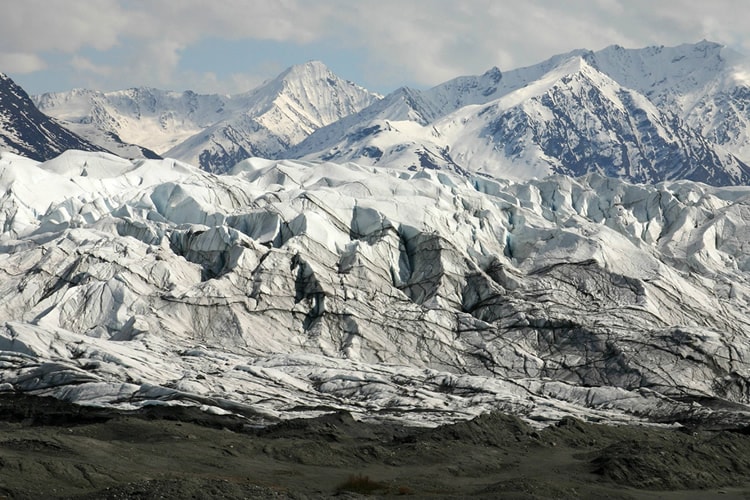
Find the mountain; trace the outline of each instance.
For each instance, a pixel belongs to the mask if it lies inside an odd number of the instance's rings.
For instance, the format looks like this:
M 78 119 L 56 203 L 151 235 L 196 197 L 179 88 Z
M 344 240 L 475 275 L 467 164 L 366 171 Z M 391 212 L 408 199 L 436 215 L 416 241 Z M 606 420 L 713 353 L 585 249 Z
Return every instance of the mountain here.
M 225 96 L 213 95 L 199 95 L 191 91 L 173 92 L 143 87 L 111 92 L 77 89 L 69 92 L 51 93 L 33 97 L 40 110 L 58 119 L 92 141 L 103 144 L 124 157 L 142 157 L 149 158 L 166 152 L 171 148 L 229 115 L 231 111 L 231 99 Z M 141 154 L 137 151 L 123 151 L 121 143 L 140 146 L 143 150 Z
M 581 50 L 557 56 L 535 66 L 502 73 L 496 67 L 478 77 L 462 77 L 425 91 L 402 88 L 357 114 L 317 131 L 287 154 L 295 158 L 346 161 L 411 168 L 446 168 L 517 179 L 559 173 L 576 176 L 596 172 L 640 183 L 684 178 L 716 185 L 746 184 L 750 179 L 750 168 L 746 163 L 749 133 L 746 103 L 750 92 L 743 59 L 716 44 L 705 42 L 693 45 L 628 50 L 613 46 L 598 52 Z
M 428 167 L 521 180 L 557 173 L 578 176 L 594 172 L 639 183 L 686 179 L 717 185 L 734 185 L 750 183 L 750 112 L 746 106 L 750 95 L 750 66 L 745 58 L 720 45 L 706 41 L 678 46 L 629 49 L 613 46 L 595 52 L 582 49 L 555 56 L 536 65 L 504 72 L 495 67 L 478 76 L 461 76 L 425 91 L 403 87 L 382 98 L 336 76 L 319 61 L 295 66 L 251 92 L 230 96 L 212 96 L 141 89 L 113 92 L 77 91 L 36 97 L 40 109 L 60 119 L 87 138 L 127 157 L 119 142 L 139 144 L 162 155 L 179 159 L 213 172 L 227 171 L 245 157 L 286 158 L 394 166 L 412 170 Z
M 83 90 L 38 96 L 35 101 L 41 110 L 68 123 L 82 134 L 94 140 L 104 134 L 115 136 L 128 143 L 140 144 L 162 155 L 191 163 L 209 171 L 226 171 L 239 161 L 252 156 L 276 157 L 317 129 L 365 107 L 379 97 L 352 83 L 339 78 L 320 62 L 312 61 L 305 64 L 291 67 L 272 80 L 247 93 L 229 96 L 213 95 L 199 95 L 189 91 L 181 93 L 143 88 L 107 93 Z
M 624 86 L 634 89 L 646 96 L 658 107 L 672 109 L 684 122 L 709 140 L 724 147 L 740 158 L 750 158 L 750 138 L 747 103 L 750 96 L 750 65 L 744 56 L 716 43 L 705 41 L 695 44 L 686 44 L 675 47 L 651 47 L 639 50 L 629 50 L 615 45 L 598 52 L 589 53 L 586 57 L 592 64 Z
M 124 117 L 116 117 L 106 104 L 106 98 L 102 92 L 82 89 L 76 89 L 69 92 L 61 93 L 51 93 L 33 97 L 35 105 L 43 112 L 51 115 L 48 111 L 53 109 L 55 118 L 65 124 L 66 127 L 95 144 L 122 157 L 129 158 L 145 158 L 156 159 L 161 158 L 158 154 L 147 147 L 138 144 L 148 144 L 153 137 L 146 135 L 128 137 L 132 142 L 125 141 L 119 135 L 125 131 L 121 123 L 128 119 Z M 128 91 L 119 93 L 122 99 Z
M 746 425 L 750 410 L 750 277 L 748 187 L 715 187 L 689 181 L 636 185 L 594 173 L 577 179 L 561 176 L 515 183 L 450 172 L 339 164 L 252 159 L 239 163 L 230 175 L 213 175 L 175 160 L 124 160 L 108 154 L 70 151 L 44 164 L 5 153 L 0 158 L 0 391 L 30 392 L 80 403 L 134 408 L 156 404 L 193 404 L 213 412 L 255 415 L 259 422 L 346 410 L 359 418 L 429 425 L 468 418 L 489 410 L 507 410 L 541 426 L 567 415 L 599 422 L 641 422 L 736 427 Z
M 39 161 L 50 159 L 69 149 L 75 149 L 87 151 L 101 151 L 102 149 L 80 137 L 38 110 L 26 92 L 5 75 L 0 72 L 0 149 L 20 154 Z

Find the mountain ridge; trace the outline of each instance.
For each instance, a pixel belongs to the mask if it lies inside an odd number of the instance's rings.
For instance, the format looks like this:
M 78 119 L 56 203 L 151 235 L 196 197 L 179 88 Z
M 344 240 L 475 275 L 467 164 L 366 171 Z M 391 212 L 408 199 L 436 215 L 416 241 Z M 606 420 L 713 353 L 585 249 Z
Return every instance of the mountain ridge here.
M 66 114 L 66 102 L 71 102 L 75 96 L 70 93 L 44 94 L 35 98 L 41 110 L 68 120 L 81 131 L 95 138 L 102 131 L 119 135 L 126 142 L 143 144 L 163 156 L 178 158 L 210 171 L 226 171 L 239 161 L 250 156 L 272 157 L 301 140 L 314 130 L 365 106 L 378 97 L 359 86 L 339 78 L 318 60 L 288 68 L 278 76 L 247 92 L 233 95 L 197 94 L 191 91 L 179 92 L 140 88 L 105 93 L 86 91 L 78 93 L 90 98 L 71 103 L 74 112 Z
M 101 93 L 91 91 L 37 96 L 38 106 L 56 116 L 69 119 L 71 128 L 92 138 L 106 136 L 97 142 L 118 153 L 113 137 L 129 143 L 142 143 L 160 154 L 191 163 L 213 172 L 226 172 L 245 157 L 256 157 L 358 162 L 364 164 L 398 166 L 405 169 L 444 168 L 456 172 L 477 172 L 520 180 L 557 173 L 577 176 L 595 171 L 637 182 L 653 182 L 682 178 L 721 185 L 750 183 L 750 106 L 750 78 L 746 78 L 747 59 L 719 44 L 705 41 L 694 44 L 627 49 L 614 45 L 598 51 L 581 49 L 553 56 L 538 64 L 504 72 L 494 66 L 481 75 L 457 77 L 425 90 L 402 87 L 383 97 L 369 92 L 357 85 L 340 79 L 317 60 L 293 66 L 255 89 L 232 96 L 211 96 L 146 89 Z
M 75 149 L 87 151 L 102 151 L 103 149 L 89 142 L 63 126 L 57 121 L 41 113 L 34 105 L 28 94 L 11 79 L 6 75 L 0 72 L 0 148 L 24 155 L 30 158 L 41 161 L 50 159 L 69 149 Z
M 433 111 L 449 100 L 444 97 L 453 81 L 422 91 L 399 89 L 371 107 L 316 132 L 290 151 L 289 156 L 302 159 L 349 160 L 369 164 L 399 164 L 407 168 L 436 167 L 477 171 L 519 179 L 555 173 L 582 175 L 591 171 L 606 172 L 636 182 L 656 182 L 669 179 L 684 178 L 715 184 L 747 184 L 750 180 L 750 170 L 743 158 L 750 131 L 746 126 L 749 116 L 740 101 L 750 88 L 741 81 L 732 80 L 733 67 L 718 55 L 723 49 L 719 44 L 703 43 L 672 48 L 626 49 L 611 47 L 598 52 L 579 50 L 553 57 L 537 65 L 504 73 L 493 69 L 482 76 L 493 75 L 492 85 L 485 84 L 470 105 L 443 108 L 443 113 Z M 681 94 L 661 95 L 654 103 L 642 92 L 668 89 L 670 80 L 660 81 L 668 68 L 656 77 L 650 67 L 662 64 L 665 55 L 683 65 L 696 61 L 709 61 L 710 71 L 703 68 L 700 75 L 707 83 L 682 86 L 688 89 Z M 717 82 L 734 81 L 738 86 L 734 92 L 738 97 L 730 100 L 725 94 L 703 99 L 705 108 L 720 108 L 716 103 L 721 100 L 728 101 L 726 115 L 733 117 L 734 129 L 720 120 L 716 131 L 705 123 L 706 113 L 693 107 L 683 109 L 672 105 L 701 93 L 711 95 L 705 88 Z M 630 88 L 599 70 L 600 66 L 614 66 L 612 54 L 637 55 L 651 65 L 639 76 L 630 78 L 640 84 Z M 584 115 L 597 122 L 597 127 L 580 128 L 574 125 Z M 653 144 L 643 144 L 638 126 L 647 126 Z M 502 126 L 494 126 L 494 132 L 487 129 L 493 120 L 508 122 L 511 128 L 500 134 Z M 571 141 L 582 145 L 580 153 L 573 155 L 563 146 Z M 586 92 L 568 85 L 580 73 Z M 391 113 L 384 107 L 390 101 L 406 108 Z M 478 82 L 483 77 L 460 77 L 456 82 Z M 634 163 L 635 167 L 620 171 L 620 165 Z M 406 119 L 421 127 L 404 126 Z M 555 97 L 567 96 L 558 104 Z M 651 125 L 639 124 L 645 118 Z M 716 73 L 715 67 L 721 67 L 723 72 Z

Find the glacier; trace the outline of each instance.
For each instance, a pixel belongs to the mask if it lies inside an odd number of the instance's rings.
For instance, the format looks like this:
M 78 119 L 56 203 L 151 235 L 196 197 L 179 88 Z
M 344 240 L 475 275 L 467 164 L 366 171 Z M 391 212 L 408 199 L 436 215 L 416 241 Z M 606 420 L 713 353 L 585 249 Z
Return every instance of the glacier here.
M 43 163 L 9 153 L 0 156 L 0 390 L 52 396 L 81 404 L 133 408 L 154 404 L 199 405 L 208 411 L 237 413 L 262 422 L 345 410 L 362 420 L 385 420 L 432 426 L 502 409 L 542 426 L 566 416 L 607 423 L 737 425 L 750 417 L 750 281 L 750 186 L 714 187 L 686 180 L 638 185 L 596 174 L 513 181 L 483 175 L 426 169 L 413 170 L 320 161 L 246 159 L 221 176 L 172 159 L 127 160 L 105 153 L 70 151 Z

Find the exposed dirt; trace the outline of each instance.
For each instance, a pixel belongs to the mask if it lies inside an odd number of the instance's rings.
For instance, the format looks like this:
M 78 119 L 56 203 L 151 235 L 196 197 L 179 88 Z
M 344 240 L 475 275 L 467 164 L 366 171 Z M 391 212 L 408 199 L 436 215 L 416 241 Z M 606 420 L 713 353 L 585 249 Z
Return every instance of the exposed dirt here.
M 84 498 L 88 499 L 181 498 L 339 498 L 407 496 L 437 498 L 481 497 L 492 498 L 750 498 L 750 433 L 745 429 L 697 432 L 634 426 L 618 427 L 589 424 L 564 418 L 559 424 L 538 432 L 516 418 L 500 414 L 485 415 L 474 420 L 434 429 L 407 428 L 393 425 L 369 425 L 356 422 L 347 414 L 333 414 L 316 419 L 287 421 L 265 428 L 250 426 L 243 418 L 211 416 L 193 409 L 152 409 L 131 414 L 70 405 L 54 400 L 17 395 L 0 396 L 0 498 Z

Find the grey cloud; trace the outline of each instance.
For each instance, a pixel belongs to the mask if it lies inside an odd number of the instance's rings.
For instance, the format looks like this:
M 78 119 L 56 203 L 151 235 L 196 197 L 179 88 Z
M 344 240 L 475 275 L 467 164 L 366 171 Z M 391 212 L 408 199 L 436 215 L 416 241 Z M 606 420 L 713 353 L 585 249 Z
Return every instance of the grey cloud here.
M 184 88 L 185 79 L 212 82 L 212 74 L 197 75 L 180 66 L 181 54 L 197 41 L 213 37 L 237 40 L 273 40 L 301 44 L 325 40 L 353 47 L 364 54 L 362 64 L 370 81 L 381 86 L 412 82 L 427 86 L 461 74 L 479 73 L 496 64 L 504 69 L 533 64 L 555 54 L 578 48 L 598 49 L 614 43 L 631 47 L 659 44 L 671 45 L 706 38 L 750 51 L 746 27 L 750 4 L 729 0 L 700 1 L 694 0 L 528 0 L 524 1 L 470 0 L 459 2 L 444 0 L 409 1 L 395 0 L 322 0 L 318 1 L 292 0 L 223 0 L 218 2 L 203 0 L 26 0 L 5 8 L 0 23 L 4 43 L 0 47 L 0 63 L 20 72 L 38 70 L 50 54 L 66 54 L 69 61 L 78 61 L 75 69 L 88 77 Z M 127 56 L 127 67 L 97 68 L 93 62 L 81 59 L 80 51 L 84 48 L 106 51 L 116 46 Z M 252 81 L 273 76 L 236 74 L 237 81 Z

